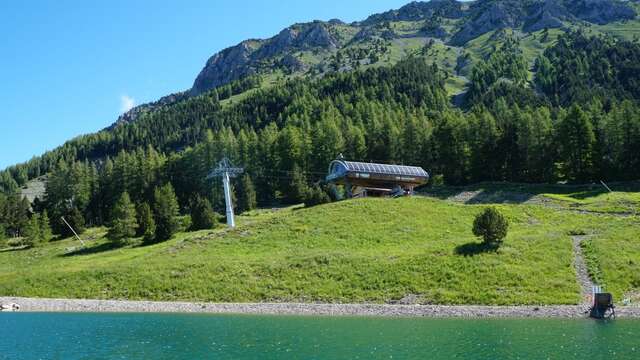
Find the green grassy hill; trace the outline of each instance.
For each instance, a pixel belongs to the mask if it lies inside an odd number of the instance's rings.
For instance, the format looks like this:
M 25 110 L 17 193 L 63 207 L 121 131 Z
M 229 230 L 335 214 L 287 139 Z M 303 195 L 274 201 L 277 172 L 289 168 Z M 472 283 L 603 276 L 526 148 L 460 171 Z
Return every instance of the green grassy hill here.
M 496 205 L 511 221 L 510 233 L 499 251 L 485 251 L 471 232 L 473 217 L 485 206 L 464 204 L 441 192 L 428 197 L 353 200 L 315 207 L 257 211 L 240 217 L 238 229 L 222 229 L 180 234 L 170 241 L 157 245 L 114 248 L 104 239 L 105 229 L 93 229 L 83 236 L 93 239 L 85 250 L 72 250 L 79 244 L 71 238 L 31 249 L 0 252 L 0 294 L 15 296 L 122 299 L 183 300 L 223 302 L 394 302 L 413 294 L 419 303 L 465 304 L 574 304 L 582 301 L 573 263 L 572 235 L 585 233 L 588 237 L 585 247 L 591 272 L 618 298 L 624 296 L 640 300 L 640 245 L 637 240 L 640 224 L 637 216 L 612 212 L 592 213 L 571 202 L 571 193 L 556 194 L 559 200 L 540 193 L 531 198 L 517 198 L 519 203 Z M 617 193 L 611 196 L 628 200 L 637 205 L 637 195 Z M 580 199 L 586 207 L 598 202 L 598 196 Z

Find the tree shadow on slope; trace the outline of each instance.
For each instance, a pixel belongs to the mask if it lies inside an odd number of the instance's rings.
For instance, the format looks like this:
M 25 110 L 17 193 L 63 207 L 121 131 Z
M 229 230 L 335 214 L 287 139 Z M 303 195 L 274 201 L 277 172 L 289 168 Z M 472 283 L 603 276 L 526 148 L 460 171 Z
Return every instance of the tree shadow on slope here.
M 508 185 L 502 186 L 495 184 L 479 184 L 475 185 L 462 187 L 447 187 L 439 189 L 429 189 L 424 192 L 425 196 L 435 197 L 442 200 L 449 200 L 460 203 L 471 204 L 520 204 L 524 203 L 539 195 L 529 187 L 516 187 Z
M 609 191 L 600 183 L 586 184 L 531 184 L 509 183 L 479 183 L 474 185 L 462 186 L 448 186 L 429 188 L 425 188 L 421 193 L 427 196 L 437 198 L 443 200 L 451 200 L 457 202 L 468 204 L 520 204 L 525 203 L 543 194 L 554 194 L 567 195 L 570 197 L 581 200 L 600 195 Z M 640 191 L 640 182 L 622 182 L 609 184 L 614 191 L 636 192 Z
M 467 257 L 471 257 L 485 253 L 496 253 L 500 247 L 500 243 L 484 243 L 473 242 L 460 245 L 455 248 L 455 254 Z
M 105 242 L 95 246 L 78 248 L 60 255 L 62 257 L 67 257 L 87 255 L 95 254 L 109 251 L 117 249 L 122 247 L 125 245 L 121 245 L 110 242 Z

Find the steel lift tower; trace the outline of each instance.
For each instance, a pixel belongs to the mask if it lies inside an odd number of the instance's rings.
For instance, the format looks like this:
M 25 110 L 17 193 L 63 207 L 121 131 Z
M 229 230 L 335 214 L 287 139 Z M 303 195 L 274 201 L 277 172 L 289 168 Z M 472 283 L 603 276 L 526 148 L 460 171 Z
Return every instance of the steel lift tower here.
M 227 157 L 224 157 L 218 164 L 215 169 L 211 171 L 207 178 L 208 179 L 216 177 L 221 177 L 223 181 L 224 192 L 226 208 L 227 225 L 231 228 L 235 228 L 235 224 L 230 183 L 230 178 L 235 178 L 245 170 L 239 167 L 233 167 Z

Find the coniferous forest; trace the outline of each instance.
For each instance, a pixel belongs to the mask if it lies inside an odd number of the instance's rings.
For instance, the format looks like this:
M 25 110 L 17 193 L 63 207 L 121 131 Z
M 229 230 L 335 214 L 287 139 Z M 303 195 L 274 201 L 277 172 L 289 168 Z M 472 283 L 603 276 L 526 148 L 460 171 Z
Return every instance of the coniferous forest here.
M 449 73 L 419 56 L 411 56 L 394 65 L 327 74 L 323 77 L 290 79 L 264 88 L 256 76 L 142 114 L 136 121 L 73 139 L 53 151 L 0 172 L 0 237 L 26 235 L 36 241 L 48 241 L 50 234 L 71 235 L 62 216 L 79 232 L 85 227 L 113 224 L 114 213 L 125 214 L 133 222 L 149 224 L 163 232 L 149 241 L 161 241 L 182 225 L 172 221 L 173 215 L 198 213 L 198 223 L 208 223 L 214 212 L 223 213 L 224 202 L 220 180 L 206 180 L 207 174 L 224 155 L 247 171 L 233 183 L 239 213 L 259 206 L 300 203 L 317 204 L 335 199 L 340 192 L 323 184 L 329 162 L 341 154 L 352 160 L 410 164 L 424 167 L 432 176 L 432 182 L 457 185 L 486 181 L 507 181 L 531 183 L 621 181 L 640 179 L 640 43 L 603 36 L 589 36 L 579 31 L 565 33 L 535 61 L 532 77 L 515 38 L 507 37 L 491 55 L 473 68 L 464 101 L 454 105 L 444 86 Z M 29 181 L 46 175 L 46 195 L 30 204 L 20 194 L 20 188 Z M 230 96 L 249 90 L 246 97 L 229 102 Z M 133 230 L 122 224 L 123 233 Z

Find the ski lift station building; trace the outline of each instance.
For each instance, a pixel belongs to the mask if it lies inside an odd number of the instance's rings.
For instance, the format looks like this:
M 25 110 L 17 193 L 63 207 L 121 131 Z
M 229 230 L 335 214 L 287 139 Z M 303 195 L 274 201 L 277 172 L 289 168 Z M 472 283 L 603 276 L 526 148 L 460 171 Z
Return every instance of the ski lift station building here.
M 347 161 L 343 159 L 339 159 L 332 162 L 329 167 L 329 172 L 326 178 L 327 182 L 345 186 L 346 193 L 348 197 L 354 197 L 372 195 L 406 195 L 413 194 L 414 188 L 426 184 L 429 179 L 429 175 L 422 167 L 359 162 Z

